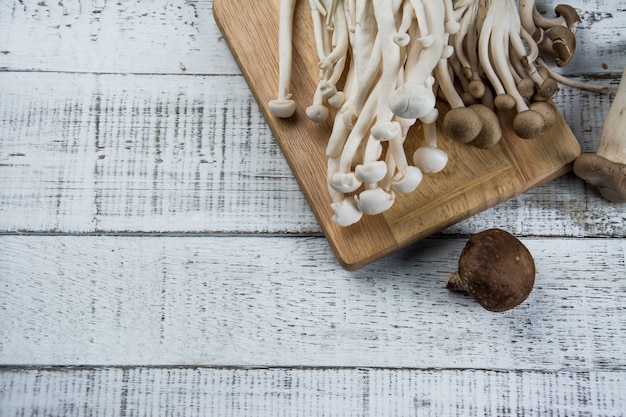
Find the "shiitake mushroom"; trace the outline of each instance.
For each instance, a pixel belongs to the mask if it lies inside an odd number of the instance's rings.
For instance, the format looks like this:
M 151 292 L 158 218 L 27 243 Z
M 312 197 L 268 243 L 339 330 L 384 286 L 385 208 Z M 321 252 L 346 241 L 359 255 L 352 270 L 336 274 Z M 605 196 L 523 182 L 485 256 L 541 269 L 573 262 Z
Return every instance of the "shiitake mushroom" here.
M 510 233 L 501 229 L 493 228 L 474 235 L 469 239 L 461 254 L 458 265 L 458 272 L 453 273 L 447 283 L 446 288 L 455 291 L 463 291 L 471 295 L 481 306 L 490 311 L 501 312 L 514 308 L 526 300 L 532 290 L 535 280 L 535 266 L 533 258 L 526 246 Z

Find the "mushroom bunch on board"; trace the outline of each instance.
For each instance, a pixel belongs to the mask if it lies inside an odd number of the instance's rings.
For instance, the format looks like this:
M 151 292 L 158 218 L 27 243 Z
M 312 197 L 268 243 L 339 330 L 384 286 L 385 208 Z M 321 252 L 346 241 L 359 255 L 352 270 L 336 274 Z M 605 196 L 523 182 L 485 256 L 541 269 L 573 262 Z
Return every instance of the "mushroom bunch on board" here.
M 558 5 L 555 18 L 545 18 L 536 9 L 532 0 L 481 0 L 309 0 L 316 49 L 319 60 L 319 79 L 311 104 L 306 110 L 307 117 L 316 122 L 327 120 L 333 107 L 336 112 L 326 151 L 328 160 L 327 183 L 332 202 L 333 221 L 340 226 L 348 226 L 359 221 L 364 214 L 377 215 L 392 207 L 397 193 L 410 193 L 418 187 L 424 175 L 439 172 L 445 168 L 449 157 L 438 145 L 436 122 L 442 116 L 443 135 L 455 141 L 485 149 L 494 146 L 503 137 L 497 111 L 516 111 L 512 128 L 520 138 L 531 139 L 546 131 L 555 119 L 557 111 L 549 100 L 558 87 L 558 82 L 571 83 L 551 70 L 539 55 L 541 50 L 551 51 L 560 67 L 570 61 L 575 49 L 575 32 L 579 19 L 574 8 Z M 297 109 L 290 90 L 293 20 L 296 0 L 281 0 L 279 39 L 279 84 L 276 98 L 269 103 L 270 112 L 276 117 L 290 117 Z M 412 155 L 406 155 L 404 143 L 410 128 L 420 124 L 425 139 Z M 441 116 L 436 106 L 438 100 L 445 101 L 450 109 Z

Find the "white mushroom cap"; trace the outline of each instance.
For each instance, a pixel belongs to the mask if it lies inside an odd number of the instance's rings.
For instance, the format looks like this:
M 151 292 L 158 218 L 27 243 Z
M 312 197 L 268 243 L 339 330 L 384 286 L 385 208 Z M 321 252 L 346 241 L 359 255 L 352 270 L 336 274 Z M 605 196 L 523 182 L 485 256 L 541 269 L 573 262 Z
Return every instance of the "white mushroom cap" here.
M 372 136 L 376 139 L 380 141 L 394 140 L 400 138 L 402 134 L 402 127 L 400 123 L 395 121 L 390 121 L 384 122 L 377 123 L 372 127 L 371 132 Z
M 408 83 L 401 86 L 390 95 L 388 104 L 393 113 L 401 118 L 414 119 L 419 118 L 425 115 L 435 107 L 436 101 L 435 95 L 432 91 L 432 85 L 424 84 Z
M 407 46 L 410 42 L 410 36 L 406 33 L 399 33 L 394 36 L 394 41 L 398 46 L 402 47 Z
M 291 99 L 277 99 L 269 101 L 268 105 L 271 112 L 273 116 L 280 118 L 288 118 L 292 116 L 295 112 L 296 108 L 296 102 Z
M 312 121 L 317 123 L 324 122 L 329 116 L 329 111 L 327 107 L 321 104 L 315 104 L 307 107 L 306 112 L 307 117 Z
M 415 166 L 421 169 L 425 173 L 436 173 L 444 169 L 448 161 L 448 155 L 442 150 L 433 146 L 424 146 L 419 148 L 414 152 L 413 159 Z
M 387 172 L 387 164 L 383 161 L 372 161 L 364 164 L 360 164 L 355 167 L 355 173 L 358 178 L 364 182 L 370 183 L 374 183 L 380 181 L 386 176 Z
M 354 195 L 354 199 L 359 209 L 364 213 L 370 215 L 374 215 L 379 214 L 389 209 L 393 204 L 395 200 L 395 195 L 393 192 L 389 193 L 381 188 L 376 188 L 363 191 L 358 195 Z
M 335 202 L 330 205 L 334 213 L 332 221 L 340 226 L 344 227 L 349 226 L 353 224 L 358 222 L 361 218 L 363 214 L 357 206 L 355 201 L 351 199 L 345 199 L 339 202 Z
M 340 91 L 338 92 L 327 99 L 329 105 L 333 107 L 334 108 L 338 109 L 342 107 L 346 100 L 345 93 Z
M 327 98 L 334 96 L 338 92 L 336 86 L 333 84 L 329 82 L 325 81 L 321 81 L 320 84 L 320 90 L 323 96 Z
M 344 193 L 349 193 L 354 191 L 361 186 L 362 182 L 352 171 L 347 173 L 332 173 L 328 179 L 328 183 L 330 187 L 339 192 Z
M 418 187 L 422 180 L 423 176 L 422 171 L 418 168 L 414 166 L 408 166 L 405 170 L 398 173 L 392 179 L 392 185 L 393 189 L 399 192 L 404 193 L 409 193 L 414 191 Z

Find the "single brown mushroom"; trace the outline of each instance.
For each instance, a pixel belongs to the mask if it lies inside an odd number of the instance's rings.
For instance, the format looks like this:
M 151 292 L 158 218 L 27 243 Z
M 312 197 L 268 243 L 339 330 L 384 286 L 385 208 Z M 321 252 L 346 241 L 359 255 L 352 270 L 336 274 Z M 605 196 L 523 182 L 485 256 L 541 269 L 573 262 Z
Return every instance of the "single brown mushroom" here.
M 573 168 L 576 175 L 597 187 L 603 197 L 612 202 L 621 203 L 626 202 L 626 135 L 624 131 L 626 127 L 626 69 L 625 69 L 612 104 L 606 116 L 599 143 L 596 153 L 584 153 L 575 160 Z
M 469 293 L 481 306 L 490 311 L 501 312 L 508 310 L 522 303 L 529 295 L 534 285 L 535 279 L 535 264 L 532 256 L 526 247 L 515 236 L 503 230 L 494 228 L 476 234 L 469 239 L 459 259 L 458 272 L 452 273 L 446 285 L 447 289 Z

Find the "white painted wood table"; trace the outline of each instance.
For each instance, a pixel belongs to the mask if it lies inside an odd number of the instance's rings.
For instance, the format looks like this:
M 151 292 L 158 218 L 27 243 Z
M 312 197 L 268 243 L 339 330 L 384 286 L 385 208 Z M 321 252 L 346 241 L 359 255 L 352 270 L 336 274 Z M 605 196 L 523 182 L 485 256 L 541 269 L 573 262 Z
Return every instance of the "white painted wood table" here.
M 0 367 L 0 416 L 342 416 L 589 415 L 618 416 L 626 414 L 626 205 L 610 204 L 571 173 L 545 184 L 360 270 L 350 273 L 339 267 L 212 17 L 212 1 L 4 0 L 0 4 Z M 526 303 L 503 314 L 488 313 L 466 296 L 449 292 L 443 287 L 469 235 L 490 227 L 501 227 L 520 237 L 534 255 L 537 267 L 536 287 Z M 626 1 L 569 1 L 582 13 L 577 56 L 564 72 L 580 80 L 616 85 L 626 62 Z M 585 151 L 594 151 L 611 101 L 606 95 L 562 87 L 555 100 Z M 549 14 L 557 2 L 541 1 L 538 6 Z

